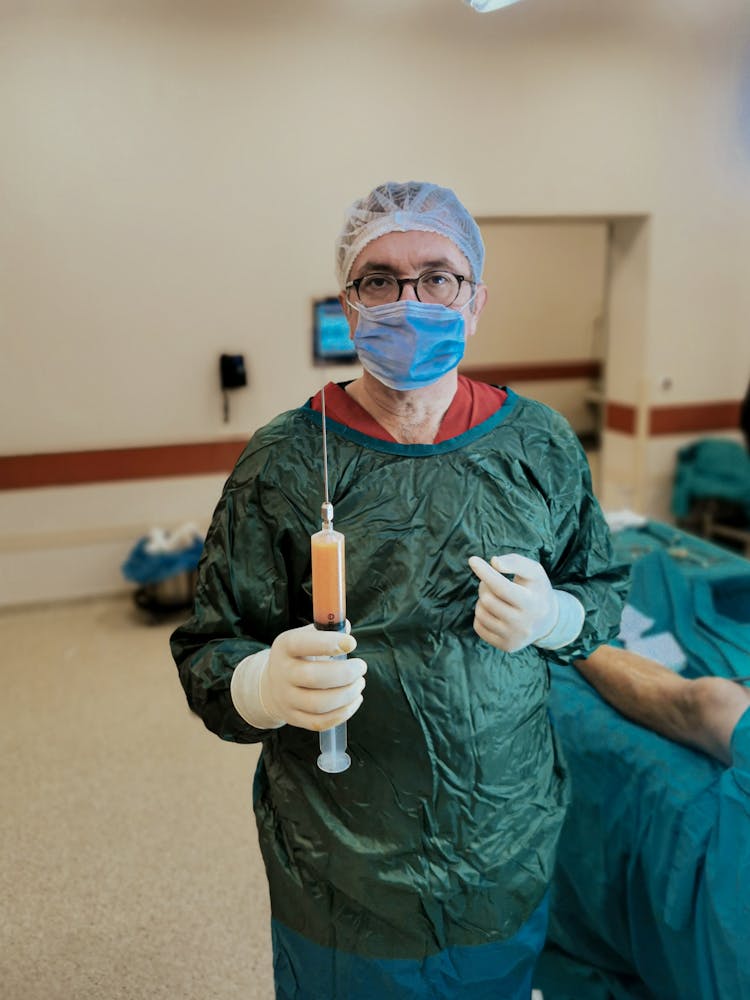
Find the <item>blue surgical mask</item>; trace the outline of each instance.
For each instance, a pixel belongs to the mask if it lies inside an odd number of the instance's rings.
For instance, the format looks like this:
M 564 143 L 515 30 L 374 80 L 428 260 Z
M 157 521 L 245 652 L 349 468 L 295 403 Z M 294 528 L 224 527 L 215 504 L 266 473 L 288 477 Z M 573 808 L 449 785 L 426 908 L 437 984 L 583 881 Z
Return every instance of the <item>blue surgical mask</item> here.
M 382 383 L 395 390 L 404 391 L 428 386 L 456 367 L 464 355 L 465 345 L 465 321 L 462 312 L 442 305 L 406 299 L 369 308 L 358 303 L 359 320 L 354 336 L 354 345 L 359 359 L 364 368 Z

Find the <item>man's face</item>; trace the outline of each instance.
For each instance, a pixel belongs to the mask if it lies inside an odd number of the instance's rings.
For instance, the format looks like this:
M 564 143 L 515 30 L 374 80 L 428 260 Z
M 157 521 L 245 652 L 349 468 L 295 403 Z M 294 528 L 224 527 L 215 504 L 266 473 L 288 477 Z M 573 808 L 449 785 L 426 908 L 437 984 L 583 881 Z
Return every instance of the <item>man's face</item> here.
M 439 234 L 413 230 L 415 231 L 388 233 L 369 243 L 355 260 L 348 281 L 352 281 L 372 272 L 391 274 L 398 278 L 416 278 L 427 271 L 444 270 L 469 278 L 472 273 L 468 260 L 451 240 Z M 460 309 L 464 306 L 463 312 L 467 338 L 475 333 L 479 316 L 486 300 L 486 287 L 480 284 L 476 288 L 476 295 L 471 306 L 467 306 L 472 296 L 472 287 L 467 281 L 462 283 L 458 297 L 449 308 Z M 340 299 L 349 323 L 351 337 L 353 338 L 358 320 L 358 312 L 346 300 L 346 293 L 341 293 Z M 412 285 L 404 285 L 401 299 L 416 299 L 415 291 Z M 350 288 L 351 301 L 356 301 L 356 293 Z

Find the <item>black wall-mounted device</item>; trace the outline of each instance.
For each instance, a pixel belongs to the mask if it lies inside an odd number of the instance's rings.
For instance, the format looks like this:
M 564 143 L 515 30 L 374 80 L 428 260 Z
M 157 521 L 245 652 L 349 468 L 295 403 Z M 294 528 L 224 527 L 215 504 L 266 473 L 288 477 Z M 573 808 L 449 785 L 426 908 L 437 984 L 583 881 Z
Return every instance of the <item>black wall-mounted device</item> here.
M 222 389 L 230 389 L 247 386 L 247 377 L 244 356 L 240 354 L 236 355 L 222 354 L 220 357 L 220 373 Z
M 246 386 L 248 382 L 244 356 L 240 354 L 220 354 L 220 382 L 223 395 L 223 408 L 224 422 L 229 422 L 229 400 L 228 391 Z

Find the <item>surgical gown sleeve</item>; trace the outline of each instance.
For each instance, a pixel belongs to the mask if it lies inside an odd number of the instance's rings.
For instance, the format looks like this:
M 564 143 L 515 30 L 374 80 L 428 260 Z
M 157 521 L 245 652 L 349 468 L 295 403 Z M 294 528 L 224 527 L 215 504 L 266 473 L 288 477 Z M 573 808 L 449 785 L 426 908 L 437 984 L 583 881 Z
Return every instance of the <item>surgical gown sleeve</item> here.
M 574 642 L 558 650 L 544 651 L 546 658 L 562 663 L 587 656 L 600 645 L 616 637 L 629 580 L 629 569 L 613 556 L 610 532 L 593 490 L 589 466 L 581 445 L 566 420 L 554 411 L 539 407 L 549 422 L 547 436 L 543 438 L 531 429 L 523 445 L 521 461 L 525 474 L 541 493 L 547 505 L 552 526 L 552 545 L 543 545 L 540 557 L 554 588 L 569 592 L 582 603 L 585 615 L 582 631 Z
M 270 731 L 253 728 L 235 710 L 229 689 L 234 668 L 245 657 L 271 645 L 278 632 L 310 621 L 307 597 L 299 583 L 307 568 L 306 561 L 288 543 L 289 533 L 304 537 L 310 534 L 309 521 L 301 525 L 298 507 L 291 503 L 277 482 L 264 481 L 265 459 L 269 451 L 261 438 L 250 443 L 225 486 L 210 527 L 198 569 L 198 580 L 192 617 L 171 635 L 171 648 L 190 708 L 202 718 L 207 728 L 225 740 L 246 743 L 259 741 Z

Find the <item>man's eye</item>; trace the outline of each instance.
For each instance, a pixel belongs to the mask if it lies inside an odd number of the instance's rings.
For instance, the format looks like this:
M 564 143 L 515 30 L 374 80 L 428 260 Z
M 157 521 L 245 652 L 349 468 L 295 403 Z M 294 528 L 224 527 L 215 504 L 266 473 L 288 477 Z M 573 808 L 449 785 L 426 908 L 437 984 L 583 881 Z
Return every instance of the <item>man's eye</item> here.
M 360 288 L 371 291 L 381 290 L 393 284 L 393 279 L 386 275 L 378 275 L 376 274 L 365 277 L 360 284 Z
M 449 282 L 452 276 L 444 272 L 429 272 L 421 277 L 420 282 L 430 287 L 439 287 Z

